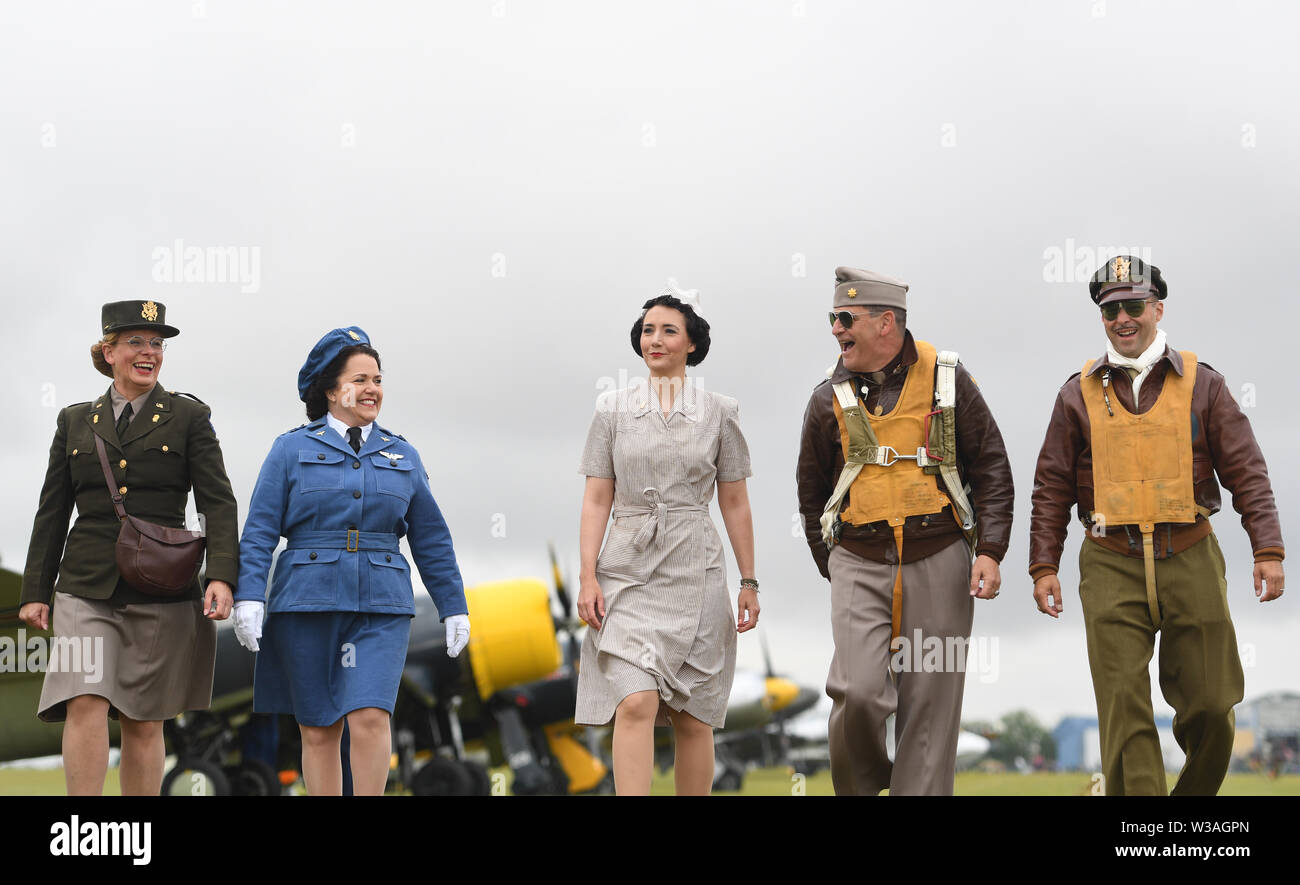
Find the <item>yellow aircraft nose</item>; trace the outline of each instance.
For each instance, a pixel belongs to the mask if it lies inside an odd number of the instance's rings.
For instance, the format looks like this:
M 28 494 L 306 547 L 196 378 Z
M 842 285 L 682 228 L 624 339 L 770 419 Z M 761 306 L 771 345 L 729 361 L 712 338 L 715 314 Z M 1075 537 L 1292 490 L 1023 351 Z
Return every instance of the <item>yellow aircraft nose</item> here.
M 764 707 L 773 712 L 780 711 L 794 702 L 799 693 L 799 688 L 795 683 L 788 679 L 776 677 L 768 677 L 765 681 L 765 688 Z

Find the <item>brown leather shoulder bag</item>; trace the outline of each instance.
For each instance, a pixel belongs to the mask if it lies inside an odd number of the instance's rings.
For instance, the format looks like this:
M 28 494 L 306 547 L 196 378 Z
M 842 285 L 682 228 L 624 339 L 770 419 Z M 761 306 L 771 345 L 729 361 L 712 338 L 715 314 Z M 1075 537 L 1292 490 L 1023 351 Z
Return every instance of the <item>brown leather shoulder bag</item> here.
M 163 526 L 126 514 L 122 496 L 114 483 L 103 440 L 96 435 L 95 443 L 107 486 L 121 525 L 116 545 L 116 561 L 120 575 L 127 583 L 142 593 L 157 596 L 177 596 L 189 590 L 195 580 L 206 545 L 206 538 L 199 532 Z

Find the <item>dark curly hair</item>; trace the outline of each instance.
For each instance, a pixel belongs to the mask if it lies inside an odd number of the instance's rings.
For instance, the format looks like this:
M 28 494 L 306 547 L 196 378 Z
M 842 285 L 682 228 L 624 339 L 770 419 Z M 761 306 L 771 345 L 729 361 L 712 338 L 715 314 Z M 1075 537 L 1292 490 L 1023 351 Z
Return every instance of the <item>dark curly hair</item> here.
M 351 356 L 360 353 L 372 356 L 382 371 L 380 357 L 376 350 L 367 344 L 357 344 L 343 348 L 312 380 L 305 397 L 306 413 L 309 421 L 314 421 L 324 416 L 328 411 L 329 402 L 326 393 L 338 386 L 339 377 Z
M 703 362 L 710 348 L 710 324 L 697 314 L 693 307 L 671 294 L 664 294 L 644 302 L 642 312 L 631 328 L 630 337 L 632 348 L 639 357 L 643 356 L 640 341 L 646 313 L 655 306 L 663 306 L 675 309 L 681 312 L 685 318 L 686 332 L 690 343 L 694 345 L 695 350 L 687 354 L 686 366 L 695 366 Z

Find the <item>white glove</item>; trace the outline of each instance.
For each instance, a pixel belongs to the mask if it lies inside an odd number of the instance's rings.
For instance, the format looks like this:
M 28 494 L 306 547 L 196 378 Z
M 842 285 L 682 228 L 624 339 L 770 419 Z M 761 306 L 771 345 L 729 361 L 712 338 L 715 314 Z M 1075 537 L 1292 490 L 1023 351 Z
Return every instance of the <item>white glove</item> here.
M 470 634 L 470 623 L 467 615 L 456 615 L 448 617 L 445 621 L 447 655 L 452 658 L 457 657 L 467 644 Z
M 253 652 L 259 652 L 258 640 L 262 635 L 262 627 L 265 611 L 265 603 L 258 601 L 245 600 L 236 602 L 233 609 L 233 619 L 237 639 L 241 645 Z

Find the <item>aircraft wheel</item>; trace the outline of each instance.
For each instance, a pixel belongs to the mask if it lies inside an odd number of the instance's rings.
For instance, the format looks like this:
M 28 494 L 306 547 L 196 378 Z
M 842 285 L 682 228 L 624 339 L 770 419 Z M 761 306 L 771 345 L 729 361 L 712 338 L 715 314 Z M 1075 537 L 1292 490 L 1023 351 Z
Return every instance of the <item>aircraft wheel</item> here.
M 160 791 L 163 796 L 224 796 L 231 795 L 230 783 L 223 771 L 216 764 L 203 760 L 181 759 L 164 777 Z
M 468 767 L 458 761 L 436 757 L 431 759 L 417 771 L 412 780 L 411 789 L 415 796 L 466 796 L 475 794 L 475 785 L 474 776 Z
M 234 796 L 277 796 L 282 793 L 278 775 L 272 767 L 260 759 L 246 759 L 238 766 L 225 769 Z
M 725 770 L 715 783 L 713 789 L 717 791 L 732 792 L 741 790 L 743 783 L 743 776 L 731 770 Z
M 462 763 L 470 773 L 473 785 L 471 795 L 482 796 L 490 796 L 492 792 L 492 784 L 491 777 L 486 767 L 480 763 L 472 761 L 466 761 Z

